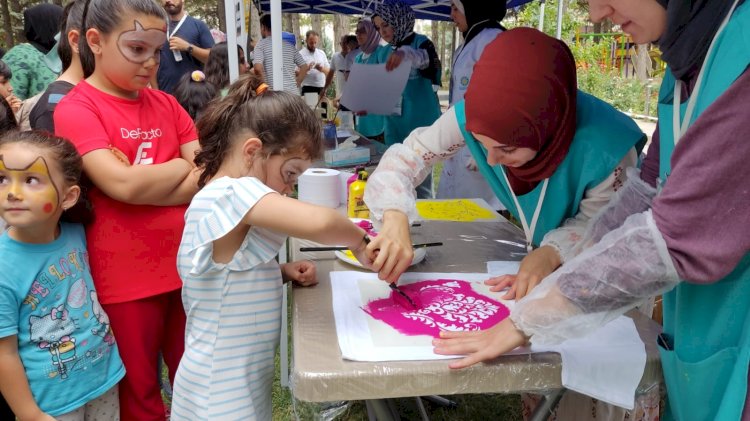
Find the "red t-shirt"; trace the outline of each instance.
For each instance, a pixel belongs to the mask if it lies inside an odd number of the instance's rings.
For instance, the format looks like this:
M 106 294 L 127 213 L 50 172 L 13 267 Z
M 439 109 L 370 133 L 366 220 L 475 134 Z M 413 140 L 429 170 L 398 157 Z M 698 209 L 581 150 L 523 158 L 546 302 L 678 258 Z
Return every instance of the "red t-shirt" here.
M 184 215 L 187 205 L 171 206 L 130 205 L 111 198 L 93 185 L 87 195 L 94 208 L 94 221 L 87 229 L 87 239 L 92 273 L 100 301 L 109 304 L 136 300 L 179 289 L 182 284 L 176 269 L 176 257 L 184 225 Z M 122 151 L 133 165 L 146 165 L 163 163 L 180 156 L 180 146 L 198 138 L 195 127 L 190 117 L 172 96 L 157 90 L 143 89 L 136 100 L 124 99 L 107 94 L 82 81 L 64 97 L 57 107 L 54 116 L 56 134 L 72 141 L 82 156 L 92 151 L 113 146 Z

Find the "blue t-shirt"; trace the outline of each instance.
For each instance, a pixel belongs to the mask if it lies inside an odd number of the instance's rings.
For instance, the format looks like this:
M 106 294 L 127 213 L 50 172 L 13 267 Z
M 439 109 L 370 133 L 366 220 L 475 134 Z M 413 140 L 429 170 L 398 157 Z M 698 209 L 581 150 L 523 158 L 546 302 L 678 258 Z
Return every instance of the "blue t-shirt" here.
M 21 243 L 10 238 L 6 233 L 0 234 L 0 338 L 17 334 L 19 355 L 36 402 L 45 413 L 56 416 L 71 412 L 103 394 L 119 382 L 125 372 L 106 314 L 98 301 L 89 267 L 84 230 L 80 224 L 61 223 L 60 236 L 51 243 L 41 244 Z
M 203 70 L 203 65 L 201 62 L 186 51 L 181 51 L 180 54 L 183 59 L 179 62 L 175 60 L 175 55 L 173 51 L 169 49 L 169 40 L 167 39 L 161 51 L 160 62 L 157 77 L 159 89 L 165 92 L 172 94 L 177 84 L 182 76 L 195 70 Z M 202 48 L 209 49 L 215 44 L 207 25 L 204 22 L 187 15 L 183 23 L 173 35 L 182 39 L 194 46 Z M 171 35 L 178 23 L 178 21 L 169 21 L 168 33 Z

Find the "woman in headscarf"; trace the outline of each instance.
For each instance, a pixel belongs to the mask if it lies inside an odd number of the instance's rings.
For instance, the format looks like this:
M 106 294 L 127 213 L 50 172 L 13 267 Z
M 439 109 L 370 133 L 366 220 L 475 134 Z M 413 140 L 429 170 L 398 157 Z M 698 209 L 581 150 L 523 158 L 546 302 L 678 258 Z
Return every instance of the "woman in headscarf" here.
M 624 181 L 624 169 L 635 164 L 637 156 L 636 150 L 646 138 L 633 121 L 604 102 L 577 90 L 575 61 L 566 44 L 531 28 L 519 28 L 505 32 L 490 43 L 477 63 L 464 100 L 458 102 L 431 126 L 413 131 L 403 145 L 394 145 L 388 149 L 368 182 L 365 199 L 373 217 L 384 221 L 381 233 L 367 246 L 370 251 L 380 250 L 374 264 L 381 279 L 394 282 L 411 262 L 413 254 L 409 232 L 409 221 L 416 218 L 414 188 L 430 171 L 434 164 L 455 154 L 465 145 L 469 148 L 481 172 L 502 204 L 522 223 L 528 246 L 541 246 L 523 259 L 518 275 L 503 279 L 488 280 L 491 285 L 500 282 L 513 284 L 503 299 L 519 298 L 570 255 L 582 233 L 586 222 L 605 204 Z
M 589 0 L 590 16 L 595 23 L 608 18 L 632 36 L 635 43 L 658 42 L 668 67 L 661 87 L 658 110 L 659 122 L 639 177 L 630 178 L 619 194 L 598 216 L 590 221 L 583 242 L 593 244 L 545 279 L 529 296 L 517 303 L 507 320 L 486 331 L 467 335 L 447 334 L 434 342 L 438 354 L 471 354 L 450 366 L 456 369 L 494 358 L 526 342 L 553 343 L 588 333 L 634 306 L 646 297 L 663 293 L 663 331 L 657 342 L 668 395 L 666 419 L 693 420 L 750 420 L 749 380 L 750 350 L 750 195 L 748 190 L 750 147 L 750 108 L 746 105 L 750 94 L 750 3 L 739 0 L 722 0 L 685 2 L 673 0 Z
M 463 99 L 472 76 L 474 65 L 479 59 L 486 45 L 495 39 L 503 30 L 500 24 L 506 13 L 505 2 L 474 0 L 453 0 L 451 6 L 451 18 L 462 35 L 463 41 L 454 53 L 451 71 L 449 104 L 451 105 Z M 495 209 L 503 209 L 491 188 L 479 172 L 468 148 L 462 148 L 460 152 L 444 162 L 437 194 L 437 198 L 483 198 Z
M 52 4 L 42 3 L 24 10 L 24 31 L 27 43 L 18 44 L 9 50 L 3 59 L 13 72 L 12 86 L 16 95 L 22 100 L 29 98 L 45 90 L 47 86 L 56 79 L 61 68 L 59 57 L 55 51 L 51 51 L 56 43 L 55 36 L 59 32 L 63 11 L 62 7 Z
M 382 64 L 386 62 L 392 50 L 381 42 L 382 38 L 372 21 L 368 18 L 364 18 L 357 23 L 355 34 L 359 45 L 360 52 L 355 58 L 355 63 L 372 64 Z M 384 131 L 384 116 L 378 115 L 371 114 L 357 116 L 356 131 L 369 138 L 382 140 Z
M 394 114 L 385 118 L 385 141 L 387 145 L 403 142 L 412 130 L 418 127 L 429 126 L 440 116 L 441 111 L 436 91 L 432 86 L 441 86 L 441 64 L 433 43 L 425 35 L 414 33 L 415 15 L 410 6 L 400 0 L 387 0 L 376 6 L 372 20 L 384 40 L 389 43 L 393 51 L 386 64 L 386 70 L 396 69 L 405 59 L 404 65 L 411 65 L 411 72 L 401 97 L 400 108 Z

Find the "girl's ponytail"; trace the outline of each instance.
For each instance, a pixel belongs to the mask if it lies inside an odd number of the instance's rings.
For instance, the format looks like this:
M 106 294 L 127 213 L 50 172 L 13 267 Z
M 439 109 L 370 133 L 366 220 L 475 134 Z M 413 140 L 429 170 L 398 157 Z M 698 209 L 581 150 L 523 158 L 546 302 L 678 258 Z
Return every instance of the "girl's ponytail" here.
M 313 112 L 300 96 L 281 91 L 273 91 L 253 73 L 243 77 L 232 85 L 227 96 L 220 100 L 212 102 L 197 121 L 197 127 L 201 149 L 195 159 L 195 164 L 204 169 L 197 184 L 202 188 L 217 172 L 235 140 L 240 137 L 257 136 L 263 142 L 263 153 L 267 156 L 287 153 L 292 150 L 301 152 L 311 159 L 318 158 L 322 153 L 321 125 Z

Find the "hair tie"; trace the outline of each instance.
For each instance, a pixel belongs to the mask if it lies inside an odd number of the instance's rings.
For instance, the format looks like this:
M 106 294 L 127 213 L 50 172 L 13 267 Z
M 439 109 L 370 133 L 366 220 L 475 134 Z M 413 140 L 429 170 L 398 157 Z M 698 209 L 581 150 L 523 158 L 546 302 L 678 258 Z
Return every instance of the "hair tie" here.
M 269 87 L 270 86 L 265 83 L 261 83 L 255 90 L 256 95 L 260 95 L 264 93 Z
M 205 73 L 199 70 L 196 70 L 191 73 L 191 79 L 196 82 L 201 82 L 205 81 L 206 78 Z

